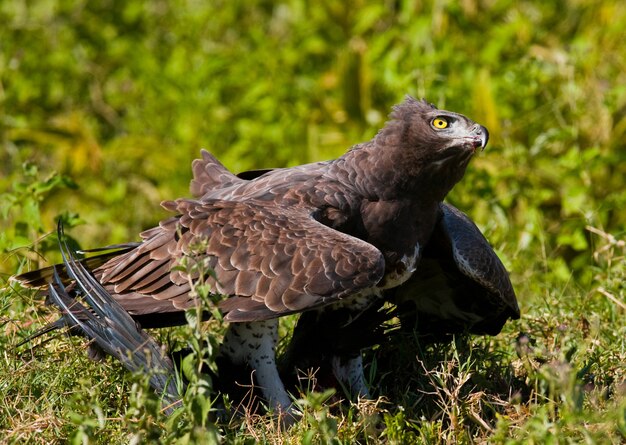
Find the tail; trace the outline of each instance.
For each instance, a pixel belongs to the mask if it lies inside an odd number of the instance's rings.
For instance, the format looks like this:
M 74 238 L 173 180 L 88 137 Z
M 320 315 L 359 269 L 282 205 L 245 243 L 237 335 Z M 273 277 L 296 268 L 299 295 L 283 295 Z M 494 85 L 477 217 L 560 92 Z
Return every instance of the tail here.
M 67 283 L 71 280 L 67 273 L 65 264 L 58 264 L 40 269 L 27 272 L 10 278 L 11 282 L 16 282 L 27 288 L 41 288 L 53 282 L 56 274 L 63 283 Z M 86 258 L 75 260 L 80 263 L 88 270 L 92 270 L 102 265 L 112 258 L 120 255 L 131 250 L 141 243 L 126 243 L 122 244 L 113 245 L 101 248 L 81 251 L 81 253 L 89 253 L 104 252 L 97 255 Z
M 89 306 L 89 309 L 69 295 L 65 285 L 56 270 L 53 271 L 53 281 L 49 286 L 49 296 L 53 303 L 60 308 L 65 318 L 64 322 L 72 329 L 80 329 L 88 338 L 93 339 L 102 350 L 120 360 L 125 367 L 134 372 L 139 371 L 149 373 L 151 386 L 163 396 L 168 405 L 167 413 L 172 412 L 174 406 L 180 402 L 180 391 L 176 384 L 176 374 L 173 363 L 164 353 L 158 343 L 143 330 L 121 306 L 88 271 L 82 263 L 74 258 L 64 238 L 62 225 L 59 221 L 58 231 L 59 243 L 66 272 L 76 283 L 76 291 L 80 293 Z
M 218 160 L 212 154 L 205 150 L 201 150 L 202 159 L 195 159 L 192 164 L 193 178 L 190 184 L 190 191 L 193 197 L 200 197 L 211 191 L 227 187 L 236 183 L 244 181 L 233 174 Z
M 68 318 L 64 314 L 60 318 L 53 322 L 46 325 L 20 342 L 15 345 L 14 344 L 14 348 L 18 348 L 23 345 L 32 341 L 33 340 L 50 332 L 70 326 Z M 41 345 L 43 342 L 37 345 L 37 346 Z

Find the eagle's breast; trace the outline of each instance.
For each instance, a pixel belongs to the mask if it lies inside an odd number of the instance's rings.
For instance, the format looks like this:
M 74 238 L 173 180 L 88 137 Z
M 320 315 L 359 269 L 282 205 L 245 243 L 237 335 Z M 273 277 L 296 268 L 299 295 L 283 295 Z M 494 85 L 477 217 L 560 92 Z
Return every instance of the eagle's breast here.
M 381 289 L 388 289 L 396 287 L 404 283 L 415 272 L 418 263 L 420 259 L 421 251 L 419 243 L 414 246 L 413 252 L 404 255 L 390 267 L 388 264 L 387 272 L 381 281 L 377 286 Z

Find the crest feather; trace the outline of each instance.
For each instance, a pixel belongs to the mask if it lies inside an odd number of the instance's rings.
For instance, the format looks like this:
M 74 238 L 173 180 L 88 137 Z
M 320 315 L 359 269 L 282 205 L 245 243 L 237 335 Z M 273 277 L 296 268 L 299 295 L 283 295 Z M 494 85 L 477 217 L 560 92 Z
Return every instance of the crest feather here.
M 410 115 L 419 112 L 424 112 L 436 109 L 435 105 L 429 102 L 423 98 L 418 100 L 413 97 L 409 95 L 405 95 L 405 99 L 402 103 L 398 104 L 393 107 L 389 117 L 392 119 L 402 120 L 404 116 Z

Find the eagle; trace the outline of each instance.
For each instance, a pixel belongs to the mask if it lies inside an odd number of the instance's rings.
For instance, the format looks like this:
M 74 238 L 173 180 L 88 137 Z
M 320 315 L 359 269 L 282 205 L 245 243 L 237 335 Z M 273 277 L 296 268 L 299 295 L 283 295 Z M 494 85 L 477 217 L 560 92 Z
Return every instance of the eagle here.
M 481 231 L 467 215 L 448 203 L 441 203 L 439 215 L 435 228 L 422 253 L 418 267 L 408 280 L 398 286 L 384 291 L 382 297 L 354 319 L 348 310 L 303 313 L 298 321 L 289 344 L 280 361 L 281 376 L 293 383 L 297 381 L 297 374 L 300 370 L 315 369 L 318 381 L 327 382 L 337 378 L 337 364 L 344 362 L 358 363 L 362 349 L 392 343 L 395 336 L 408 333 L 414 339 L 416 334 L 423 342 L 448 342 L 453 334 L 498 335 L 508 319 L 520 319 L 520 309 L 507 270 Z
M 371 141 L 357 144 L 338 159 L 238 176 L 227 170 L 213 155 L 203 149 L 201 158 L 192 163 L 191 197 L 163 202 L 161 206 L 175 214 L 141 234 L 141 242 L 117 246 L 112 251 L 77 261 L 64 246 L 65 264 L 23 274 L 15 279 L 30 288 L 48 286 L 48 293 L 65 315 L 46 330 L 65 325 L 78 326 L 100 344 L 109 342 L 107 350 L 120 358 L 120 350 L 132 351 L 135 346 L 155 343 L 133 321 L 145 328 L 180 324 L 184 311 L 196 305 L 192 286 L 197 276 L 181 267 L 186 256 L 198 254 L 211 273 L 202 278 L 222 297 L 218 306 L 228 324 L 220 352 L 234 364 L 253 368 L 255 381 L 271 408 L 278 413 L 293 414 L 292 402 L 280 376 L 276 360 L 278 318 L 290 314 L 301 314 L 290 350 L 304 350 L 318 338 L 318 348 L 327 346 L 334 376 L 354 395 L 369 397 L 358 342 L 335 338 L 336 347 L 328 343 L 349 324 L 358 338 L 359 320 L 368 320 L 367 314 L 378 313 L 383 301 L 396 302 L 408 319 L 450 320 L 450 324 L 487 333 L 498 332 L 508 318 L 519 318 L 519 309 L 506 271 L 480 232 L 466 216 L 442 201 L 451 189 L 461 179 L 472 156 L 488 144 L 488 129 L 460 114 L 438 109 L 427 101 L 409 97 L 394 107 L 387 122 Z M 155 351 L 155 362 L 168 372 L 172 365 Z M 91 307 L 90 311 L 75 302 L 74 295 L 83 295 Z M 128 368 L 147 359 L 127 359 Z M 463 294 L 468 287 L 478 296 Z M 154 385 L 165 388 L 162 380 Z

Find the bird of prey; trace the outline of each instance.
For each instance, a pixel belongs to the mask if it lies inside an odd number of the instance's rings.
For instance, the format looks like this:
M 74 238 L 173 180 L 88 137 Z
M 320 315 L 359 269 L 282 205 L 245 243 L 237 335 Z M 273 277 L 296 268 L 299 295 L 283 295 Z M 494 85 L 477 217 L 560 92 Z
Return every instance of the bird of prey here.
M 394 107 L 389 120 L 371 141 L 356 145 L 338 159 L 266 172 L 250 180 L 231 174 L 214 156 L 203 150 L 202 158 L 193 162 L 192 198 L 164 202 L 162 207 L 176 214 L 141 234 L 142 241 L 84 263 L 104 290 L 127 312 L 146 327 L 180 323 L 182 311 L 194 306 L 191 277 L 177 265 L 200 244 L 202 258 L 213 273 L 205 278 L 216 292 L 225 296 L 218 305 L 229 324 L 221 350 L 234 364 L 249 364 L 255 371 L 254 377 L 266 400 L 278 412 L 291 412 L 291 402 L 276 368 L 277 317 L 301 312 L 311 320 L 319 320 L 340 313 L 353 320 L 379 303 L 383 294 L 405 283 L 420 267 L 420 261 L 434 255 L 428 248 L 432 235 L 465 219 L 441 202 L 462 176 L 475 151 L 484 148 L 488 140 L 488 130 L 463 115 L 438 109 L 424 100 L 408 98 Z M 499 285 L 490 281 L 488 267 L 476 275 L 476 265 L 462 239 L 457 239 L 454 230 L 446 234 L 457 269 L 487 289 Z M 341 383 L 358 395 L 367 396 L 360 354 L 333 361 L 333 371 Z M 446 295 L 440 311 L 435 294 L 428 296 L 423 305 L 417 304 L 417 313 L 433 313 L 445 319 L 452 309 L 455 316 L 467 317 L 474 312 L 452 290 Z M 514 297 L 507 289 L 493 300 L 495 306 L 509 308 L 499 312 L 499 320 L 519 316 Z M 20 282 L 34 287 L 45 285 L 59 268 L 18 276 Z M 305 333 L 312 340 L 319 331 Z
M 298 321 L 291 340 L 280 361 L 282 377 L 293 380 L 297 370 L 316 369 L 318 379 L 328 381 L 337 363 L 357 356 L 362 349 L 389 342 L 396 333 L 408 332 L 433 341 L 449 340 L 451 334 L 469 333 L 480 335 L 498 335 L 508 319 L 519 319 L 520 311 L 512 284 L 504 266 L 482 233 L 469 217 L 450 204 L 441 203 L 439 217 L 430 238 L 424 247 L 417 270 L 403 284 L 383 292 L 384 296 L 353 320 L 349 311 L 339 310 L 331 312 L 303 314 Z M 399 329 L 392 328 L 400 321 Z M 383 303 L 392 303 L 387 307 L 383 308 Z M 314 337 L 310 332 L 318 332 Z

